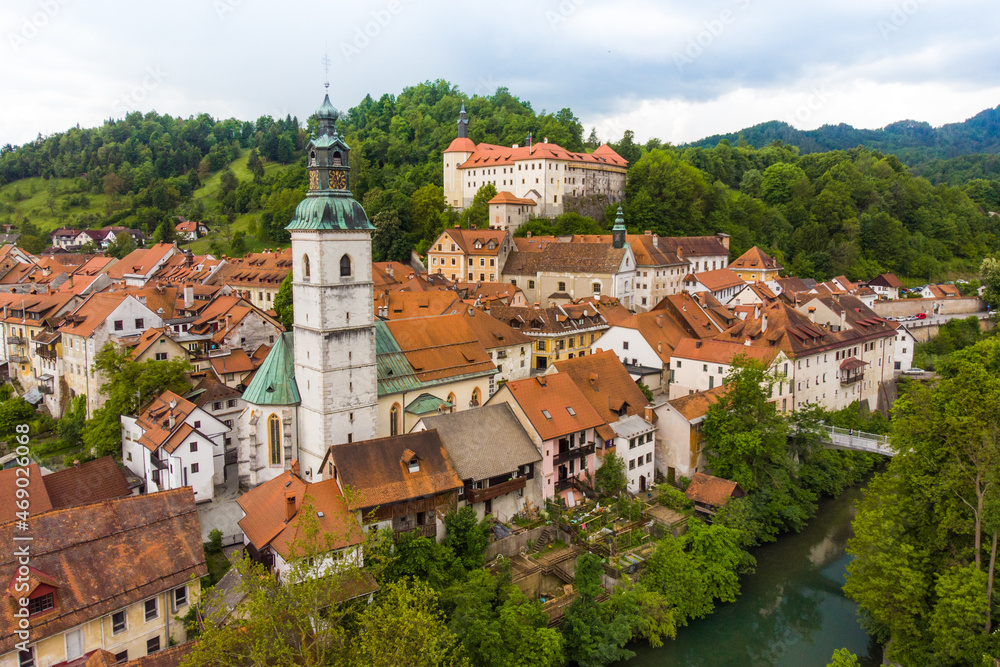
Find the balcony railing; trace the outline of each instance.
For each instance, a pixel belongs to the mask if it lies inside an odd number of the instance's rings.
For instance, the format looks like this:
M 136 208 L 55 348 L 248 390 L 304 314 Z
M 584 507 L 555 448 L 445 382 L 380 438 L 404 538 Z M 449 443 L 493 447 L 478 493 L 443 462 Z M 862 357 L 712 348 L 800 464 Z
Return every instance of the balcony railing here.
M 13 354 L 8 356 L 9 361 L 16 363 L 28 363 L 29 361 L 28 357 L 18 354 Z
M 9 336 L 7 340 L 8 340 L 8 344 L 22 345 L 26 343 L 26 338 L 22 336 Z
M 562 491 L 571 488 L 583 491 L 582 490 L 580 481 L 575 477 L 568 477 L 568 478 L 556 480 L 555 487 L 556 492 Z
M 37 356 L 44 359 L 53 360 L 57 359 L 57 352 L 53 349 L 51 350 L 41 346 L 37 347 L 35 352 Z
M 563 453 L 556 454 L 553 458 L 553 466 L 558 466 L 571 460 L 587 456 L 595 452 L 595 443 L 589 443 L 575 449 L 571 449 Z
M 53 394 L 54 392 L 53 387 L 43 384 L 37 386 L 38 391 L 42 394 Z
M 403 534 L 408 533 L 412 533 L 417 536 L 435 539 L 437 530 L 435 524 L 429 524 L 431 525 L 417 526 L 407 526 L 396 528 L 394 529 L 394 533 L 397 538 Z
M 848 385 L 864 380 L 864 373 L 860 373 L 860 374 L 848 376 L 841 376 L 841 385 Z
M 466 497 L 469 503 L 473 504 L 486 501 L 517 490 L 525 488 L 526 484 L 526 477 L 520 477 L 483 489 L 471 489 L 466 492 Z

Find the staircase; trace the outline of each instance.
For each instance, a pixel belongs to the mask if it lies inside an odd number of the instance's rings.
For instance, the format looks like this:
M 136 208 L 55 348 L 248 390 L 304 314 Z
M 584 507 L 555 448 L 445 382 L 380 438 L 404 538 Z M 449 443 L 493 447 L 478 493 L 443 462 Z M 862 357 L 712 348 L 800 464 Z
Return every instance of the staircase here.
M 546 527 L 537 540 L 535 544 L 534 553 L 539 553 L 549 542 L 553 541 L 553 537 L 554 527 Z

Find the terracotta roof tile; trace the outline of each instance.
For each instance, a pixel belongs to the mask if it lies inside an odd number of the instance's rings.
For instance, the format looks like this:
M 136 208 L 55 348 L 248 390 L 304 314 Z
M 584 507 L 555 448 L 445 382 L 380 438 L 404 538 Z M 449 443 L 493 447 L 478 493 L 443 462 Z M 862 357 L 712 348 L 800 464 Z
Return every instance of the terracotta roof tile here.
M 27 488 L 31 503 L 31 516 L 51 510 L 53 506 L 44 483 L 43 477 L 37 464 L 31 463 L 23 469 L 27 471 L 28 484 Z M 16 519 L 17 508 L 15 495 L 12 490 L 16 488 L 16 479 L 24 477 L 25 472 L 18 472 L 19 468 L 11 468 L 0 471 L 0 488 L 8 491 L 0 494 L 0 524 Z M 0 582 L 0 586 L 5 586 L 5 582 Z
M 33 641 L 60 633 L 191 581 L 207 574 L 199 521 L 191 487 L 130 497 L 32 515 L 31 565 L 57 582 L 59 603 L 55 610 L 32 621 Z M 11 651 L 17 639 L 13 631 L 13 598 L 4 595 L 0 600 L 0 654 Z M 18 565 L 13 549 L 4 549 L 0 554 L 0 581 L 11 581 Z M 0 524 L 0 541 L 12 545 L 16 523 Z
M 46 475 L 42 479 L 53 508 L 62 508 L 93 503 L 128 496 L 131 492 L 125 476 L 114 460 L 112 456 L 105 456 L 85 463 Z
M 645 416 L 645 407 L 649 405 L 648 400 L 614 352 L 609 350 L 568 360 L 557 361 L 554 365 L 559 374 L 565 373 L 572 378 L 577 387 L 607 424 L 611 424 L 620 418 L 619 411 L 625 406 L 627 415 Z
M 728 391 L 728 387 L 725 385 L 701 392 L 697 392 L 668 401 L 668 403 L 690 421 L 693 421 L 704 417 L 710 406 L 716 403 L 720 397 Z
M 333 446 L 327 455 L 332 457 L 342 483 L 355 491 L 348 505 L 352 510 L 369 508 L 454 491 L 463 485 L 452 464 L 436 430 L 429 430 L 407 434 Z M 419 470 L 411 473 L 400 458 L 405 449 L 411 449 L 420 459 Z
M 712 476 L 701 472 L 696 472 L 685 494 L 690 500 L 714 506 L 724 505 L 733 497 L 740 497 L 745 495 L 737 483 L 729 480 Z
M 737 270 L 781 270 L 782 268 L 773 257 L 769 255 L 756 246 L 754 246 L 738 258 L 729 264 L 729 268 Z
M 548 440 L 605 424 L 604 420 L 582 393 L 568 373 L 553 374 L 509 382 L 505 385 L 542 439 Z

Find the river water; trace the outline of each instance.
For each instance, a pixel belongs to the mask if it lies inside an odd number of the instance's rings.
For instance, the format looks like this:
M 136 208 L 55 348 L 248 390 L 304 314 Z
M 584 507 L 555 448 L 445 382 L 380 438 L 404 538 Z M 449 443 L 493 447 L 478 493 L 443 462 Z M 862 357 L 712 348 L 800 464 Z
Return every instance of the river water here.
M 735 603 L 719 606 L 713 614 L 679 629 L 677 638 L 656 649 L 644 644 L 629 647 L 638 654 L 630 661 L 619 663 L 622 667 L 684 666 L 701 667 L 825 667 L 837 648 L 845 647 L 857 655 L 864 667 L 880 665 L 880 649 L 859 626 L 856 615 L 857 605 L 845 597 L 841 589 L 850 557 L 845 551 L 847 540 L 852 536 L 851 521 L 855 513 L 854 504 L 862 492 L 856 487 L 835 498 L 822 501 L 815 517 L 801 533 L 782 535 L 777 543 L 762 546 L 754 551 L 757 562 L 756 573 L 742 578 L 742 594 Z

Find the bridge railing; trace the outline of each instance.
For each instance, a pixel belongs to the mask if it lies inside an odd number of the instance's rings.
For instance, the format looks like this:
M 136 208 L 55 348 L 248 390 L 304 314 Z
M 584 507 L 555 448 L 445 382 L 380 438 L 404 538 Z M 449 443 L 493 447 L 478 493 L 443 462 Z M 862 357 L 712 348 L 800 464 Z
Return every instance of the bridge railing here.
M 830 444 L 836 447 L 883 454 L 891 456 L 895 453 L 890 445 L 888 436 L 869 433 L 862 431 L 825 426 L 824 430 L 830 434 Z

